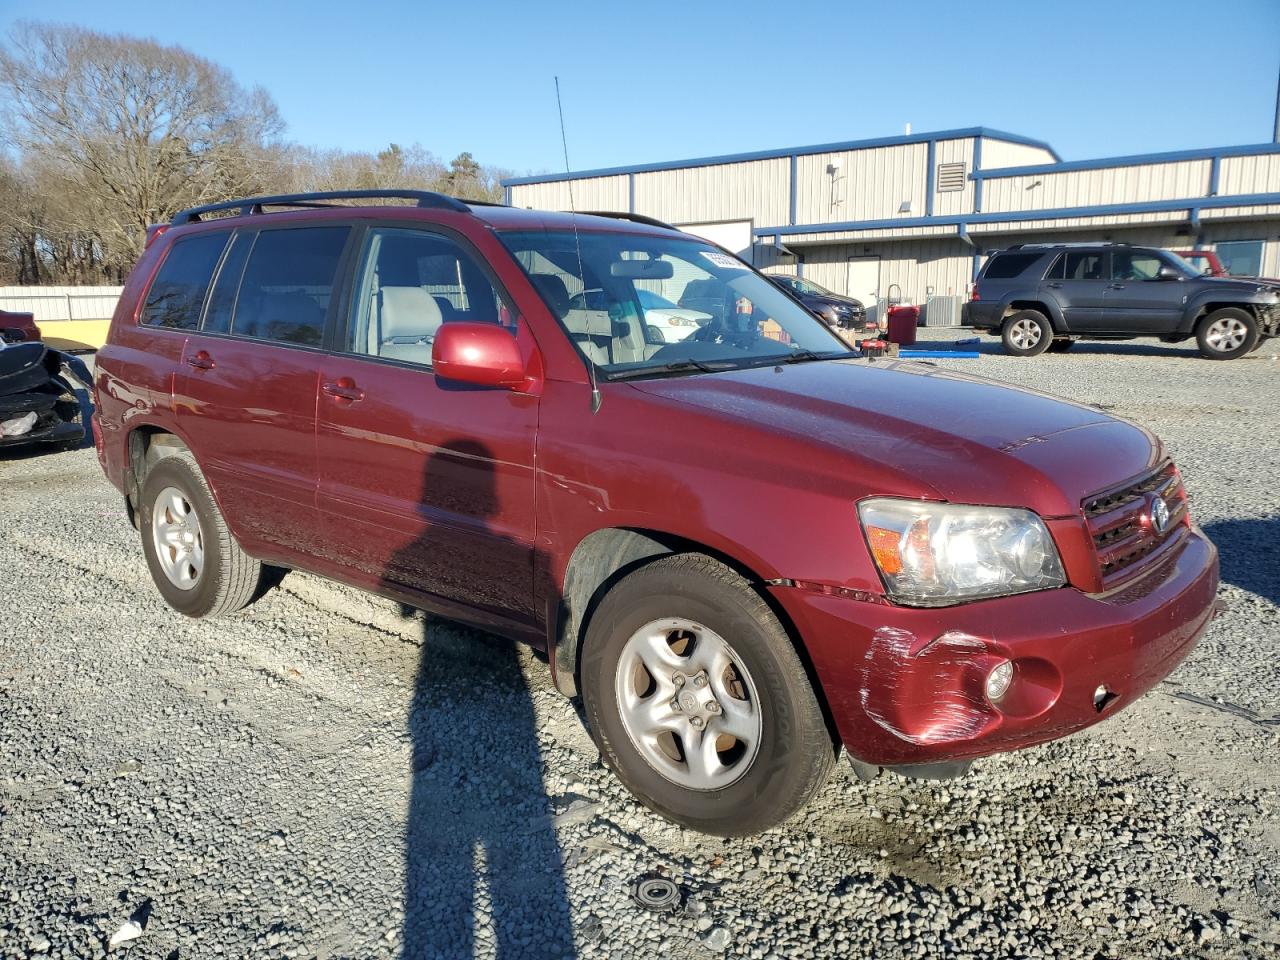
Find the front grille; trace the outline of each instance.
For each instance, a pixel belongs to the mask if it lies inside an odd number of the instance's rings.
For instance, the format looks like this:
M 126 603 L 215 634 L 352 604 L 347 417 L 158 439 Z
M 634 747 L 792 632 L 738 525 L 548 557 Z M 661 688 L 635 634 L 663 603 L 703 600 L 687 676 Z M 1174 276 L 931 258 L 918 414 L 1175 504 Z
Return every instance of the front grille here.
M 1189 521 L 1186 493 L 1177 470 L 1171 462 L 1167 462 L 1151 473 L 1129 484 L 1093 495 L 1083 502 L 1083 512 L 1092 539 L 1099 572 L 1104 588 L 1108 588 L 1136 574 L 1183 536 Z M 1157 529 L 1152 515 L 1157 510 L 1157 501 L 1162 501 L 1168 511 L 1168 520 L 1162 531 Z

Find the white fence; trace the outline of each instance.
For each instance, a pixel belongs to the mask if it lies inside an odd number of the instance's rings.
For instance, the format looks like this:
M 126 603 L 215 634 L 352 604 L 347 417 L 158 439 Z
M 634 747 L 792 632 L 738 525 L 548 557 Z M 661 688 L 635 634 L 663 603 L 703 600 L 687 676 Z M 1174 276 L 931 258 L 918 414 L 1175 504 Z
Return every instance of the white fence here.
M 33 313 L 36 323 L 63 320 L 103 320 L 111 317 L 123 288 L 119 286 L 0 286 L 0 310 Z

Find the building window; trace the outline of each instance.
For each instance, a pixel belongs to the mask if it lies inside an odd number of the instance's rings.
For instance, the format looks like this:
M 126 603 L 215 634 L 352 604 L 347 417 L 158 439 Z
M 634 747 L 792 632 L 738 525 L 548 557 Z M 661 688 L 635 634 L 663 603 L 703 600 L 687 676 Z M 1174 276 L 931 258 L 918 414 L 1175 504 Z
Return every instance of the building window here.
M 1248 240 L 1246 241 L 1220 242 L 1215 244 L 1215 249 L 1227 273 L 1234 276 L 1255 277 L 1260 276 L 1262 271 L 1263 240 Z
M 964 162 L 938 163 L 937 170 L 937 192 L 949 192 L 962 191 L 965 185 L 966 173 L 966 166 Z

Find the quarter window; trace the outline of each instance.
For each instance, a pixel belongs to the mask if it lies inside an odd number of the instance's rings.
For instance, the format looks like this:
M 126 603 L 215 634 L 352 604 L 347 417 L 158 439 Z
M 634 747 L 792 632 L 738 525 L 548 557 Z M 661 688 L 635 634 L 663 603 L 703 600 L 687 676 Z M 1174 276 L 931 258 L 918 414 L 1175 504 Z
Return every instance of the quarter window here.
M 176 240 L 166 256 L 149 291 L 140 315 L 140 322 L 147 325 L 177 329 L 194 330 L 199 324 L 201 311 L 211 278 L 228 238 L 226 231 L 189 237 Z
M 230 247 L 220 265 L 206 306 L 202 330 L 206 332 L 229 333 L 243 272 L 257 233 L 251 232 L 238 232 L 233 235 Z
M 234 307 L 231 331 L 236 335 L 300 345 L 318 346 L 322 343 L 326 316 L 339 262 L 350 228 L 343 226 L 265 230 L 258 234 L 248 258 Z
M 1024 253 L 1012 254 L 998 255 L 990 260 L 984 275 L 986 279 L 1011 279 L 1019 276 L 1044 254 L 1040 253 Z
M 423 231 L 387 228 L 371 230 L 366 241 L 360 277 L 353 303 L 345 348 L 355 353 L 429 366 L 433 340 L 440 326 L 450 322 L 502 323 L 512 329 L 514 312 L 506 308 L 487 275 L 475 258 L 452 239 Z

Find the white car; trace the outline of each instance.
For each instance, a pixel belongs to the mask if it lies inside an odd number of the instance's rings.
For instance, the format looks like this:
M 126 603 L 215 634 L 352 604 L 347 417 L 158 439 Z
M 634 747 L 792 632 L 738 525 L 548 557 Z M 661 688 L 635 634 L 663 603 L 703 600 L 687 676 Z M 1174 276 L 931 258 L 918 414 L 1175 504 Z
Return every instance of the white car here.
M 659 330 L 668 343 L 680 342 L 712 318 L 708 313 L 680 307 L 659 295 L 647 290 L 637 290 L 637 295 L 644 310 L 646 324 Z

